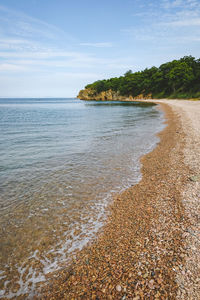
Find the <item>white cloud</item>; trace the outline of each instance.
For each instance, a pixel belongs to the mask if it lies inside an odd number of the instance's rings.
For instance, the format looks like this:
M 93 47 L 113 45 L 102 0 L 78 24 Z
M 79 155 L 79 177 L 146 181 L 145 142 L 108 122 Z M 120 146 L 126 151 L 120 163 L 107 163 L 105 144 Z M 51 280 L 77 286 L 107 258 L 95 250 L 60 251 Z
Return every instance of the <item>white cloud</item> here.
M 0 66 L 0 71 L 5 72 L 11 72 L 9 71 L 13 72 L 26 71 L 27 69 L 23 66 L 14 64 L 6 63 L 1 63 Z
M 98 48 L 112 47 L 112 43 L 108 42 L 99 42 L 97 43 L 80 43 L 81 47 L 82 46 L 97 47 Z
M 166 9 L 174 8 L 179 7 L 184 5 L 185 1 L 181 0 L 172 0 L 174 1 L 168 0 L 163 0 L 161 3 L 162 7 Z
M 198 0 L 162 0 L 161 3 L 161 7 L 163 7 L 165 9 L 192 9 L 199 8 L 200 4 Z
M 59 36 L 60 38 L 61 36 L 68 40 L 75 41 L 74 37 L 65 32 L 61 29 L 53 25 L 36 18 L 30 17 L 31 16 L 25 14 L 20 11 L 13 10 L 4 6 L 0 5 L 0 9 L 4 14 L 4 15 L 0 20 L 4 22 L 1 25 L 1 30 L 5 32 L 5 34 L 9 33 L 9 34 L 22 37 L 37 38 L 39 37 L 44 38 L 51 39 L 55 39 Z
M 89 60 L 91 59 L 89 55 L 81 53 L 81 52 L 64 51 L 50 48 L 45 48 L 44 46 L 43 50 L 37 51 L 33 51 L 19 52 L 9 51 L 11 52 L 5 51 L 0 53 L 1 57 L 8 58 L 26 58 L 43 59 L 60 58 L 58 57 L 63 58 L 67 57 L 77 59 L 82 59 Z
M 146 11 L 135 12 L 134 16 L 139 18 L 140 22 L 137 21 L 137 25 L 131 27 L 122 29 L 121 32 L 127 35 L 131 41 L 135 41 L 135 43 L 141 42 L 142 43 L 151 43 L 151 47 L 157 44 L 162 47 L 169 47 L 170 44 L 173 47 L 174 42 L 178 47 L 177 43 L 185 44 L 189 42 L 194 43 L 199 43 L 200 33 L 199 29 L 200 25 L 200 0 L 162 0 L 158 3 L 153 3 L 155 4 L 150 6 L 147 2 Z
M 0 36 L 0 51 L 6 51 L 4 50 L 13 51 L 19 52 L 24 51 L 37 51 L 41 50 L 41 46 L 38 42 L 26 39 L 19 38 L 15 36 L 13 37 L 8 37 Z
M 200 18 L 195 18 L 197 19 L 180 19 L 178 20 L 165 23 L 163 23 L 163 25 L 174 26 L 187 27 L 200 26 Z
M 4 14 L 2 19 L 0 15 L 0 23 L 2 31 L 0 29 L 0 54 L 2 61 L 0 68 L 1 71 L 10 73 L 19 71 L 34 72 L 42 73 L 46 72 L 55 73 L 58 69 L 60 70 L 65 69 L 73 72 L 73 70 L 90 69 L 96 67 L 102 68 L 104 64 L 112 63 L 112 59 L 101 59 L 90 53 L 84 53 L 85 49 L 82 51 L 70 51 L 59 45 L 59 42 L 64 40 L 65 42 L 69 41 L 67 34 L 58 28 L 40 20 L 28 16 L 21 12 L 12 10 L 0 5 L 0 12 Z M 77 46 L 85 46 L 99 48 L 105 48 L 112 47 L 111 42 L 84 43 L 78 44 L 76 39 L 71 38 L 72 43 L 70 42 L 70 48 L 77 48 Z
M 89 71 L 95 68 L 101 70 L 113 70 L 128 69 L 130 65 L 130 57 L 128 60 L 125 58 L 115 58 L 117 59 L 109 58 L 100 58 L 95 56 L 74 52 L 50 52 L 46 52 L 34 53 L 27 52 L 15 53 L 11 53 L 3 52 L 1 53 L 5 60 L 7 67 L 3 68 L 2 67 L 2 71 L 13 72 L 17 70 L 25 71 L 29 73 L 32 72 L 50 73 L 54 73 L 58 70 L 68 70 L 72 71 L 84 69 Z

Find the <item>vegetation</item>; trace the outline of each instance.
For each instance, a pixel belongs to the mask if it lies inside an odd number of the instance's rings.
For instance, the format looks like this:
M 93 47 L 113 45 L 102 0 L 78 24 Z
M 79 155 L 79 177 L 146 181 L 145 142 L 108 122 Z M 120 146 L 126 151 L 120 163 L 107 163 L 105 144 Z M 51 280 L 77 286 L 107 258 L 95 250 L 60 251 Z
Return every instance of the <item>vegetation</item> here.
M 103 91 L 112 90 L 118 92 L 123 96 L 131 96 L 135 97 L 141 94 L 145 96 L 151 94 L 153 98 L 200 98 L 200 59 L 196 59 L 191 56 L 186 56 L 178 60 L 174 60 L 163 64 L 159 67 L 152 67 L 148 69 L 134 73 L 130 70 L 125 73 L 124 76 L 112 78 L 105 80 L 99 80 L 91 84 L 89 84 L 84 88 L 90 88 L 96 95 Z

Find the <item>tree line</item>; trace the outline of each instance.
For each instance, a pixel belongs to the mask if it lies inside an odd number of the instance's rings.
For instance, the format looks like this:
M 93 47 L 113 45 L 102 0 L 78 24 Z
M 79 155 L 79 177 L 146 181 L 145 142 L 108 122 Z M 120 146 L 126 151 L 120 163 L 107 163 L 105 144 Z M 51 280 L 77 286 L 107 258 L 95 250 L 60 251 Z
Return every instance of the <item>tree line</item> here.
M 183 58 L 162 64 L 159 68 L 155 67 L 147 68 L 145 70 L 136 72 L 133 73 L 131 70 L 127 71 L 123 76 L 107 79 L 95 81 L 93 84 L 89 84 L 85 87 L 93 90 L 96 95 L 103 91 L 112 90 L 118 92 L 123 96 L 131 96 L 135 97 L 141 94 L 145 96 L 151 94 L 153 98 L 200 98 L 200 59 L 196 59 L 191 56 L 184 56 Z

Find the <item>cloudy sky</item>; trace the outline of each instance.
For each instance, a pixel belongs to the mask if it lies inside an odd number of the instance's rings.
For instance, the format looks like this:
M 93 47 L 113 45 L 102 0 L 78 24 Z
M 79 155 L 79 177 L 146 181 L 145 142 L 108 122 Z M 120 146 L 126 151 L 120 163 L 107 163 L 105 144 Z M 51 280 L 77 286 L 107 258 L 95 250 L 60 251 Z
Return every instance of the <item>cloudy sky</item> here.
M 101 0 L 0 0 L 0 97 L 75 97 L 80 89 L 88 83 L 101 79 L 123 75 L 129 68 L 134 71 L 141 70 L 147 67 L 158 66 L 162 63 L 188 55 L 200 58 L 200 0 Z

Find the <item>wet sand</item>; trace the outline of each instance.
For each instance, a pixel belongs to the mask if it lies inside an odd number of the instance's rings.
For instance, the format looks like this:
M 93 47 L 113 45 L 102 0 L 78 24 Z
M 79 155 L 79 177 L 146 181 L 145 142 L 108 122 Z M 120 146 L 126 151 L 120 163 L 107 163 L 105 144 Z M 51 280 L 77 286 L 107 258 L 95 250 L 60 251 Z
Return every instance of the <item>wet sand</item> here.
M 160 140 L 155 150 L 141 158 L 143 179 L 136 185 L 116 197 L 108 209 L 110 213 L 106 224 L 96 240 L 90 245 L 84 248 L 73 260 L 72 264 L 51 276 L 47 287 L 43 291 L 41 299 L 155 299 L 198 299 L 198 269 L 195 270 L 196 276 L 187 277 L 192 267 L 188 265 L 193 259 L 187 240 L 194 237 L 196 225 L 188 211 L 186 203 L 189 196 L 185 194 L 190 185 L 190 193 L 191 203 L 194 198 L 191 194 L 199 183 L 198 172 L 186 159 L 186 150 L 188 146 L 188 137 L 187 130 L 183 125 L 185 119 L 184 114 L 180 115 L 181 108 L 162 103 L 160 107 L 164 110 L 168 126 L 159 134 Z

